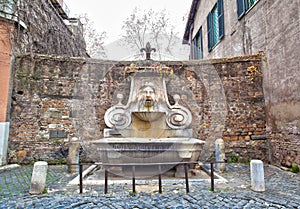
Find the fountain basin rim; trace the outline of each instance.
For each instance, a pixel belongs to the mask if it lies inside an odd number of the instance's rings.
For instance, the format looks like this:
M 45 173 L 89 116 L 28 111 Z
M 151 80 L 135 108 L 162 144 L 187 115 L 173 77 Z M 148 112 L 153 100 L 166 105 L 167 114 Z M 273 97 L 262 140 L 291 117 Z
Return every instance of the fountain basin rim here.
M 204 141 L 199 139 L 186 137 L 182 137 L 178 138 L 174 137 L 166 138 L 138 138 L 132 137 L 121 138 L 113 137 L 105 137 L 107 138 L 103 138 L 93 141 L 92 142 L 92 143 L 97 144 L 101 144 L 106 143 L 110 144 L 111 143 L 133 143 L 137 144 L 142 143 L 175 143 L 184 144 L 188 143 L 188 144 L 192 143 L 203 144 L 206 142 Z

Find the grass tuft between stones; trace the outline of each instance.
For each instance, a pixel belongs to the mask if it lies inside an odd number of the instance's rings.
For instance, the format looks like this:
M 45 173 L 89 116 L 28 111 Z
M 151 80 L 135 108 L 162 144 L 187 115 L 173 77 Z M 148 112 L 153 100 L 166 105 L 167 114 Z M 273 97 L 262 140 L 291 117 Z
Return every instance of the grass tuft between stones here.
M 294 164 L 291 166 L 293 167 L 288 170 L 292 172 L 295 173 L 299 173 L 300 171 L 298 164 Z

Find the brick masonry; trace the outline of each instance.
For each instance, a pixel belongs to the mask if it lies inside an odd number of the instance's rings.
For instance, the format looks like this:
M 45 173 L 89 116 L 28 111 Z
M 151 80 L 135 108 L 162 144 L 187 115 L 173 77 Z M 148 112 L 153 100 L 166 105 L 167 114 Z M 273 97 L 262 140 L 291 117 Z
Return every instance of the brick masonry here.
M 224 13 L 225 35 L 221 41 L 209 53 L 207 47 L 207 32 L 206 17 L 216 3 L 214 0 L 208 1 L 200 1 L 195 18 L 193 36 L 194 37 L 202 25 L 203 35 L 204 58 L 209 59 L 219 57 L 226 57 L 253 54 L 263 50 L 266 56 L 264 58 L 266 65 L 263 70 L 263 84 L 266 104 L 267 128 L 267 132 L 270 148 L 270 154 L 269 159 L 274 164 L 290 167 L 294 163 L 300 165 L 300 154 L 299 150 L 300 142 L 300 93 L 299 88 L 300 78 L 299 74 L 300 64 L 299 60 L 300 54 L 300 37 L 299 17 L 300 1 L 296 0 L 292 0 L 287 3 L 280 0 L 259 0 L 239 21 L 237 17 L 237 5 L 235 1 L 224 0 Z
M 38 160 L 45 160 L 51 163 L 64 162 L 67 157 L 69 141 L 78 139 L 83 142 L 84 150 L 88 150 L 87 142 L 101 137 L 105 126 L 103 117 L 106 109 L 116 102 L 116 94 L 121 92 L 125 95 L 129 91 L 127 70 L 131 62 L 114 62 L 77 58 L 57 57 L 41 55 L 22 55 L 17 58 L 14 66 L 9 153 L 10 162 L 29 163 Z M 172 102 L 172 95 L 178 93 L 182 96 L 181 103 L 189 107 L 193 113 L 193 123 L 194 137 L 208 141 L 202 156 L 206 160 L 213 156 L 213 140 L 220 137 L 224 138 L 226 145 L 226 156 L 237 155 L 241 161 L 247 161 L 251 158 L 258 158 L 267 161 L 268 153 L 268 146 L 266 136 L 265 104 L 262 85 L 261 66 L 261 55 L 204 61 L 176 62 L 168 62 L 152 63 L 157 66 L 165 65 L 173 69 L 174 74 L 169 76 L 167 87 L 170 101 Z M 168 72 L 162 72 L 162 76 L 168 75 Z M 142 65 L 136 61 L 135 65 Z M 123 101 L 125 104 L 126 96 Z
M 0 69 L 0 87 L 1 91 L 0 98 L 0 123 L 9 124 L 12 111 L 10 108 L 14 98 L 12 95 L 13 81 L 12 74 L 16 73 L 11 69 L 16 55 L 22 53 L 38 53 L 62 55 L 72 57 L 80 56 L 83 57 L 87 57 L 85 46 L 85 42 L 83 38 L 83 32 L 80 24 L 76 25 L 67 26 L 64 21 L 53 6 L 50 0 L 24 0 L 22 1 L 8 1 L 11 2 L 18 2 L 15 6 L 0 12 Z M 33 151 L 29 143 L 17 154 L 25 158 L 28 150 Z M 56 131 L 58 132 L 51 132 L 51 136 L 55 136 L 59 139 L 64 136 L 62 132 Z M 34 135 L 32 129 L 25 133 L 30 136 Z M 2 134 L 0 139 L 7 140 Z M 62 148 L 62 153 L 64 152 L 64 148 Z M 28 119 L 24 121 L 28 122 Z M 39 146 L 38 149 L 43 146 Z M 37 118 L 32 118 L 33 120 Z
M 84 39 L 82 34 L 71 33 L 78 30 L 70 30 L 63 20 L 58 14 L 52 5 L 49 0 L 26 0 L 21 2 L 19 12 L 20 19 L 26 24 L 27 28 L 24 32 L 21 27 L 20 32 L 21 35 L 18 38 L 17 42 L 18 46 L 17 48 L 19 53 L 26 53 L 33 52 L 31 53 L 52 54 L 70 56 L 81 56 L 86 57 L 86 47 Z
M 3 15 L 1 11 L 1 18 L 12 19 L 11 24 L 15 29 L 14 32 L 9 39 L 3 39 L 2 41 L 13 43 L 13 54 L 24 53 L 31 53 L 52 54 L 68 56 L 75 56 L 87 57 L 86 46 L 83 36 L 83 31 L 80 25 L 67 25 L 52 4 L 50 0 L 24 0 L 19 2 L 12 15 Z
M 1 89 L 0 102 L 0 122 L 8 121 L 9 117 L 10 97 L 11 85 L 10 87 L 11 62 L 16 54 L 23 53 L 35 53 L 52 54 L 68 56 L 78 56 L 85 57 L 87 56 L 85 47 L 86 47 L 81 28 L 75 25 L 71 26 L 67 26 L 54 8 L 49 0 L 25 0 L 20 2 L 11 14 L 6 13 L 6 11 L 0 11 L 0 46 L 1 50 L 0 54 L 1 58 L 0 67 L 0 85 Z

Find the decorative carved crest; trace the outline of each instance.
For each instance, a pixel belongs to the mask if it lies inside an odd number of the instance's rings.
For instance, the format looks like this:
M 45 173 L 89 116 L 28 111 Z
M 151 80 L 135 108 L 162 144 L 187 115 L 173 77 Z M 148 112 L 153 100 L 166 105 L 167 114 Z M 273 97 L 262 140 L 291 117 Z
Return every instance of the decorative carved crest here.
M 151 48 L 151 46 L 149 42 L 147 42 L 146 47 L 139 50 L 142 52 L 145 51 L 146 53 L 146 60 L 150 60 L 151 58 L 151 51 L 157 52 L 156 51 L 156 49 L 155 48 Z

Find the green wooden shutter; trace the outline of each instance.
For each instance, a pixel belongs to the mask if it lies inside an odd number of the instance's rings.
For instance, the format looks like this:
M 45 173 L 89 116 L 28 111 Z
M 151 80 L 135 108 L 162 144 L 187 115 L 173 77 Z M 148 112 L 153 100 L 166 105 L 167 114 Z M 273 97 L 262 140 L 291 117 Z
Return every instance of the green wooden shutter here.
M 212 14 L 210 11 L 207 17 L 207 23 L 208 39 L 208 50 L 210 51 L 212 49 L 213 45 L 213 38 L 212 23 Z
M 197 37 L 196 39 L 197 35 L 193 40 L 193 50 L 194 54 L 193 55 L 193 59 L 197 59 L 198 57 L 198 53 L 197 52 L 198 48 L 197 43 Z
M 257 0 L 249 0 L 248 3 L 248 8 L 254 5 Z
M 218 16 L 218 12 L 217 3 L 214 8 L 211 13 L 212 13 L 212 35 L 213 33 L 212 38 L 213 36 L 212 41 L 212 47 L 217 44 L 217 43 L 219 40 L 219 25 Z
M 219 32 L 219 36 L 218 39 L 220 40 L 224 35 L 224 17 L 223 4 L 223 0 L 218 0 L 217 4 L 218 14 L 218 23 L 219 29 L 218 27 Z
M 199 48 L 198 57 L 199 59 L 203 59 L 203 42 L 202 38 L 203 40 L 202 33 L 202 26 L 199 31 L 198 42 L 199 47 L 197 48 Z
M 245 14 L 246 8 L 245 0 L 237 0 L 237 11 L 238 19 L 242 19 L 240 18 Z M 247 3 L 247 0 L 246 1 Z

